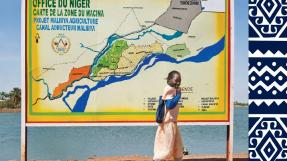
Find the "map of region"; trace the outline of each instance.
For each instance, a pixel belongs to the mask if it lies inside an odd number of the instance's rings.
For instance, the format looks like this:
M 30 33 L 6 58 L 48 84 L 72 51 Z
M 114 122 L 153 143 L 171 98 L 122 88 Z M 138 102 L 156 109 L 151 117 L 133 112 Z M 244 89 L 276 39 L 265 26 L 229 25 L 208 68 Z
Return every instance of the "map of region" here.
M 27 11 L 26 25 L 27 33 L 26 71 L 27 97 L 26 103 L 28 118 L 28 122 L 96 122 L 154 122 L 158 99 L 164 89 L 168 72 L 178 70 L 182 76 L 182 96 L 180 102 L 180 112 L 179 121 L 186 122 L 217 121 L 228 121 L 229 105 L 229 43 L 229 4 L 227 0 L 118 0 L 83 0 L 81 4 L 74 5 L 71 0 L 65 9 L 58 4 L 54 12 L 48 5 L 41 8 L 28 0 L 27 7 L 32 9 Z M 50 13 L 45 15 L 44 10 L 46 6 Z M 73 9 L 79 6 L 83 9 Z

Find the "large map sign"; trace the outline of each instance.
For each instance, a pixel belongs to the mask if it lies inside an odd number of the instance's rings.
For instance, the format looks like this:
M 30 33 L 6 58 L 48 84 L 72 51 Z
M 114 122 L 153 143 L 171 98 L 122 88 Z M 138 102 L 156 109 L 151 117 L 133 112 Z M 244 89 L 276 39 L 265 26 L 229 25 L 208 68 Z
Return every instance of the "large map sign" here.
M 182 76 L 182 97 L 179 103 L 180 107 L 179 122 L 229 122 L 230 104 L 230 7 L 229 0 L 26 0 L 25 31 L 25 57 L 26 123 L 138 123 L 155 122 L 155 114 L 159 96 L 163 93 L 168 72 L 178 70 Z

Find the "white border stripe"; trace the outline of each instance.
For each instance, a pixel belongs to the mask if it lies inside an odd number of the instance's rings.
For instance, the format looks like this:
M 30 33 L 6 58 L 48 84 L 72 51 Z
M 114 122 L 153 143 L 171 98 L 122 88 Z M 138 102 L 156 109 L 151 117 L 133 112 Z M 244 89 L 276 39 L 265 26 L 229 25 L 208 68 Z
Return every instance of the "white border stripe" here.
M 267 118 L 265 117 L 274 118 L 279 117 L 283 117 L 287 118 L 287 114 L 248 114 L 249 117 L 262 117 Z

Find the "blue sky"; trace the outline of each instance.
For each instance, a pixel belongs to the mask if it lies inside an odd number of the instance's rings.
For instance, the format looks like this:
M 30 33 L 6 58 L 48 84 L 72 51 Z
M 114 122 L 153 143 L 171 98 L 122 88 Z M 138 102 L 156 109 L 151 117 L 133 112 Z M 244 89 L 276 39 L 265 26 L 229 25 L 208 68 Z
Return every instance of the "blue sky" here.
M 1 21 L 0 26 L 0 74 L 1 72 L 0 81 L 0 91 L 8 91 L 15 87 L 20 87 L 21 78 L 20 67 L 20 0 L 11 0 L 7 1 L 2 1 L 0 7 L 0 17 Z
M 248 100 L 248 0 L 234 0 L 235 2 L 235 86 L 235 100 L 237 100 L 243 102 L 247 102 Z
M 3 3 L 0 6 L 0 17 L 2 22 L 0 26 L 0 74 L 1 72 L 0 81 L 0 91 L 4 91 L 8 92 L 14 87 L 21 87 L 20 45 L 20 6 L 21 0 L 9 0 L 1 2 Z M 247 16 L 248 0 L 235 0 L 235 92 L 235 100 L 243 102 L 247 102 L 248 96 L 248 44 L 247 40 L 248 36 Z

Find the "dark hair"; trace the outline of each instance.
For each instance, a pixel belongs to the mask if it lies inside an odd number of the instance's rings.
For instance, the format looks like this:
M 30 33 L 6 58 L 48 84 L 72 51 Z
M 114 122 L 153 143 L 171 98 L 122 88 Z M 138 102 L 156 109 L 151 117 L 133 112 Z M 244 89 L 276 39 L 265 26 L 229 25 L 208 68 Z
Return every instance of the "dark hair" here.
M 175 87 L 179 84 L 171 82 L 171 78 L 172 80 L 176 74 L 180 76 L 181 76 L 180 72 L 179 72 L 175 70 L 172 71 L 168 73 L 168 77 L 166 78 L 167 80 L 167 84 L 171 86 L 171 87 Z

